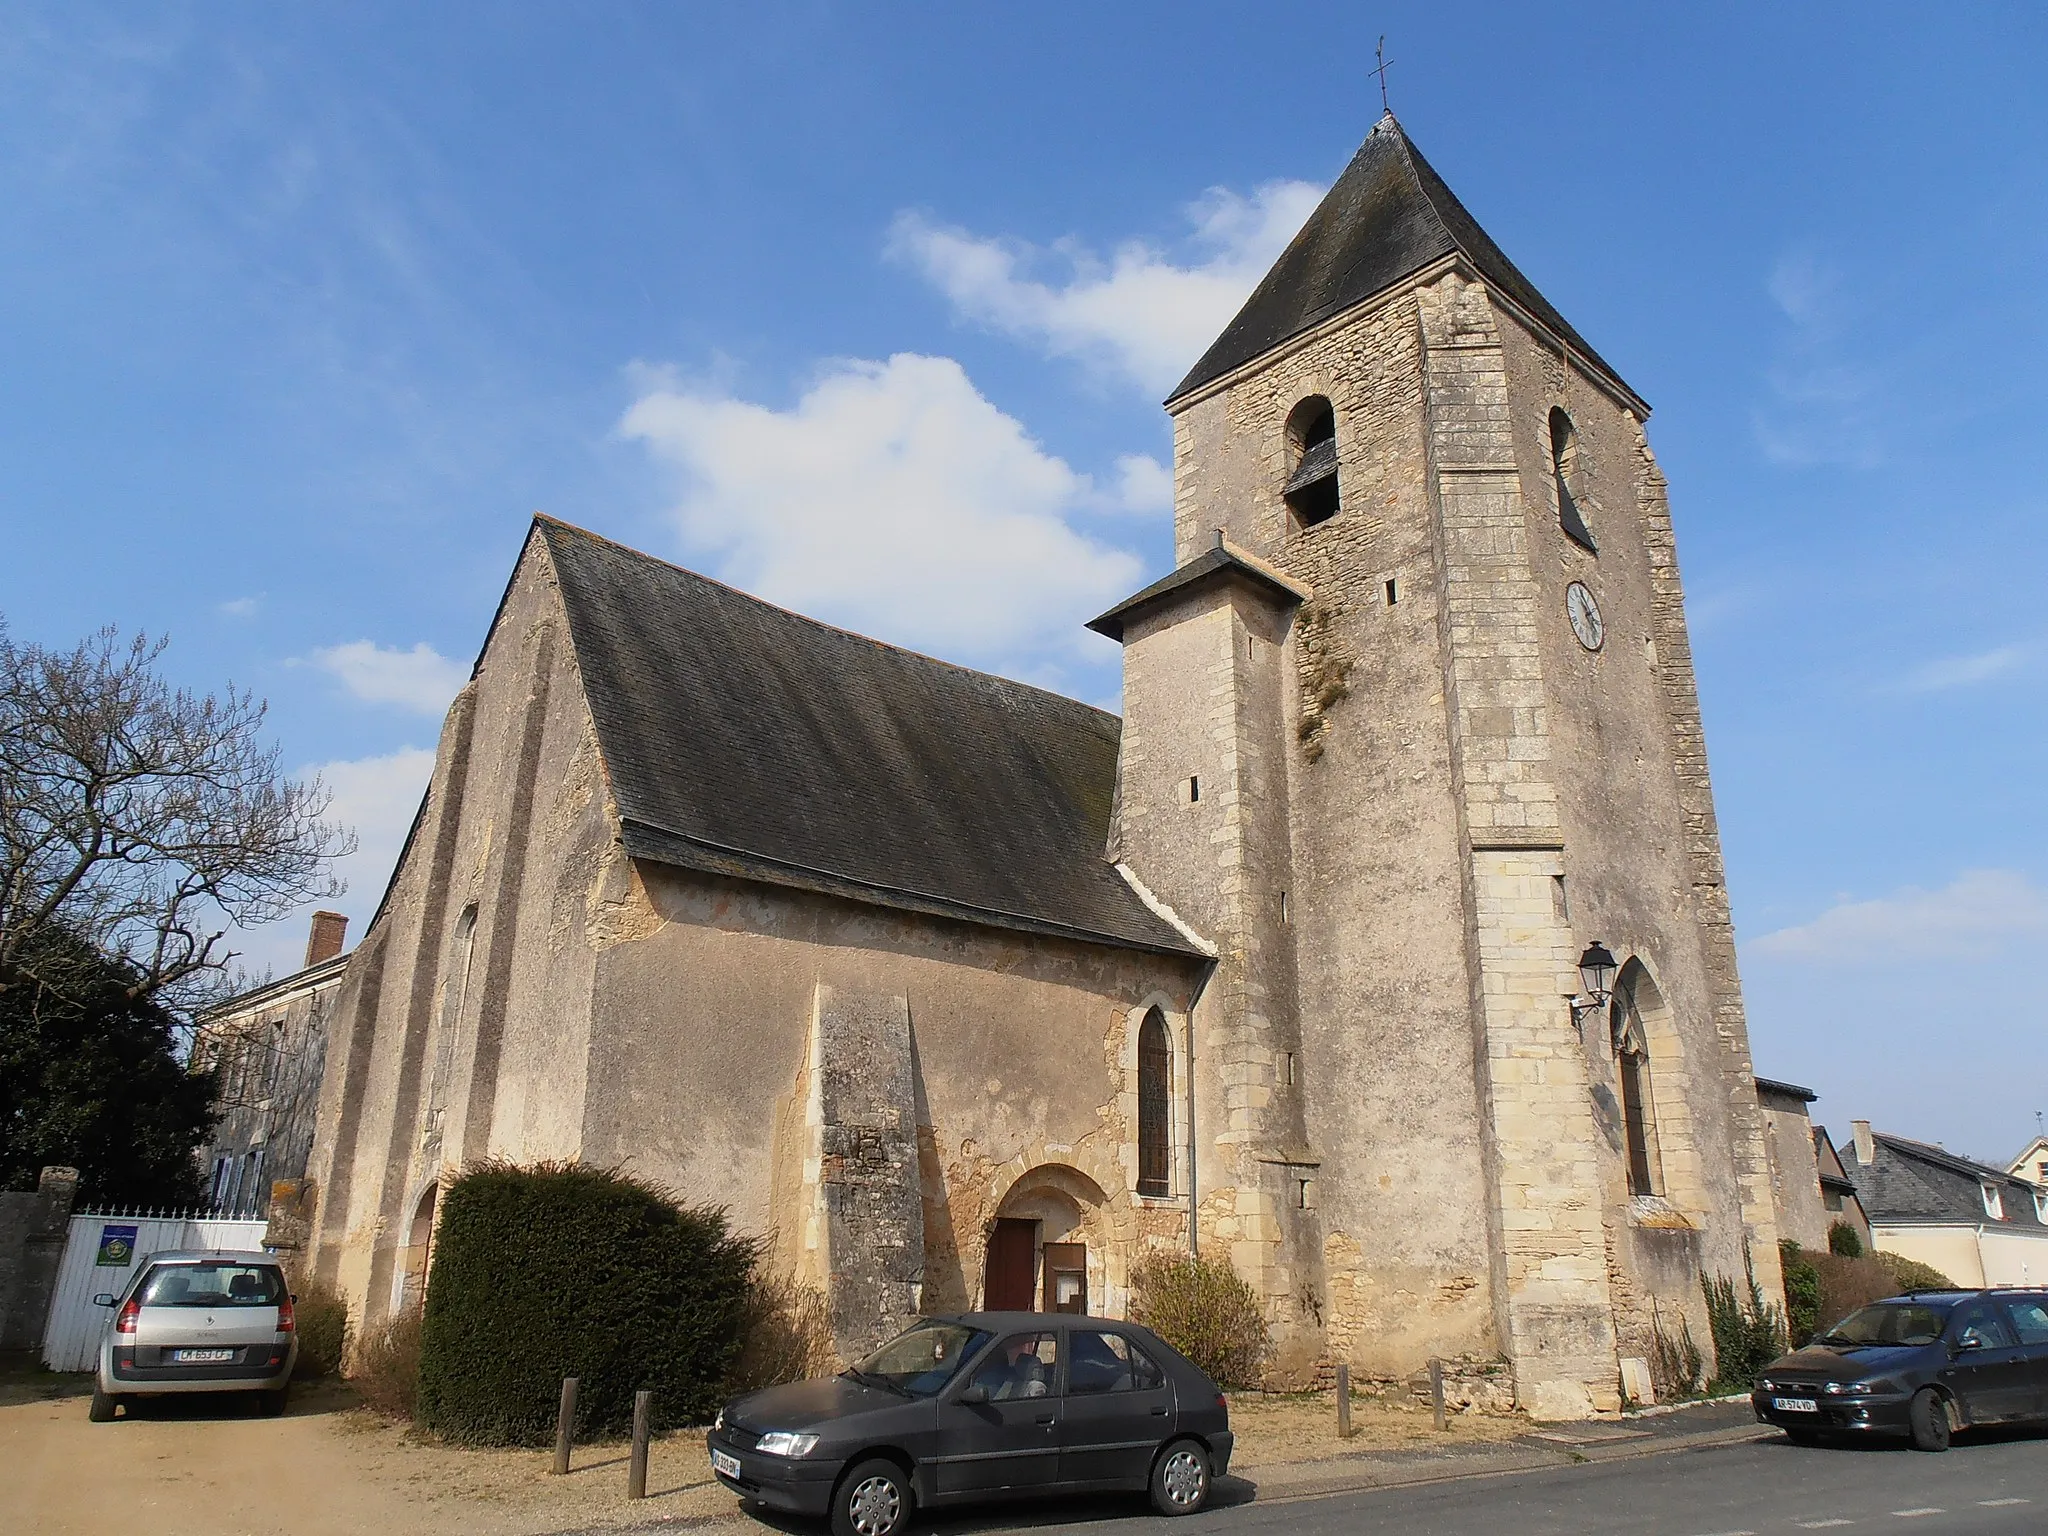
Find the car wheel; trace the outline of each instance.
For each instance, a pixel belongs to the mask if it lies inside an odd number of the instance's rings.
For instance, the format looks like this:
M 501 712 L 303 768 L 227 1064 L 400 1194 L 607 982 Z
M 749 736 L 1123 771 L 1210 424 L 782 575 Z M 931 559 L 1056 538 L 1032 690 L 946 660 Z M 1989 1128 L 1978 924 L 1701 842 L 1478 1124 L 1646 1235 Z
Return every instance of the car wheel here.
M 832 1503 L 831 1522 L 834 1536 L 895 1536 L 908 1525 L 914 1502 L 907 1475 L 895 1462 L 875 1458 L 855 1466 L 840 1482 Z
M 1928 1452 L 1944 1452 L 1950 1447 L 1952 1425 L 1948 1403 L 1931 1388 L 1922 1388 L 1912 1399 L 1909 1408 L 1909 1420 L 1912 1444 L 1915 1449 Z
M 88 1417 L 90 1422 L 100 1423 L 113 1421 L 116 1417 L 116 1413 L 120 1400 L 117 1396 L 105 1392 L 95 1385 L 89 1406 Z
M 1153 1506 L 1161 1515 L 1176 1516 L 1195 1513 L 1207 1504 L 1211 1487 L 1211 1463 L 1207 1451 L 1194 1440 L 1179 1440 L 1168 1445 L 1155 1462 L 1150 1481 L 1150 1495 Z

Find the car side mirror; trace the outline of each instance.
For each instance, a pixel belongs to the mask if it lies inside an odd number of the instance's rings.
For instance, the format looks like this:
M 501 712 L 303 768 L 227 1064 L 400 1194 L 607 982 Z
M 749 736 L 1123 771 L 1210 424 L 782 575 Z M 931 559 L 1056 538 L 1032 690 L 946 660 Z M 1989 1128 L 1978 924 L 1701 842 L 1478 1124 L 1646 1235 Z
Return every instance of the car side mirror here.
M 116 1303 L 117 1297 L 111 1293 L 98 1293 L 93 1298 L 93 1304 L 102 1307 L 113 1307 Z
M 979 1384 L 971 1384 L 960 1393 L 957 1400 L 961 1405 L 976 1406 L 987 1404 L 990 1400 L 987 1386 Z
M 1968 1334 L 1959 1339 L 1955 1346 L 1955 1352 L 1960 1353 L 1977 1350 L 1983 1348 L 1983 1342 L 1981 1338 L 1973 1334 Z

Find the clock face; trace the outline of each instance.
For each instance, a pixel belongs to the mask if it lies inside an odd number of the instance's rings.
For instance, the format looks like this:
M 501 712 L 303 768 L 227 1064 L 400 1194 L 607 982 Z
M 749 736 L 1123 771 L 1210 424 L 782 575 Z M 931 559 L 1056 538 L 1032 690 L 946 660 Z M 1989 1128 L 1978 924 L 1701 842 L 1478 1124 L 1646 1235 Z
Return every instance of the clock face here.
M 1573 632 L 1584 648 L 1591 652 L 1599 652 L 1604 642 L 1604 624 L 1597 604 L 1590 590 L 1582 583 L 1574 581 L 1568 586 L 1566 594 L 1568 616 Z

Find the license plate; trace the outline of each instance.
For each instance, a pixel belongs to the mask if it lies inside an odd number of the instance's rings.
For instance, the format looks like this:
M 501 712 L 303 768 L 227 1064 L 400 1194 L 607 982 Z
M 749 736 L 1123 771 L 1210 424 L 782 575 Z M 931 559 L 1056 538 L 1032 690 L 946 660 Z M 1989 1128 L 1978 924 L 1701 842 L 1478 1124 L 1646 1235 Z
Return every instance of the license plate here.
M 233 1361 L 235 1350 L 226 1348 L 190 1348 L 174 1350 L 173 1355 L 174 1362 L 197 1364 L 226 1363 Z
M 710 1453 L 711 1464 L 715 1473 L 737 1479 L 741 1474 L 741 1464 L 737 1458 L 724 1452 L 714 1449 Z
M 1818 1413 L 1818 1404 L 1815 1400 L 1799 1398 L 1773 1397 L 1772 1406 L 1776 1411 L 1791 1412 Z

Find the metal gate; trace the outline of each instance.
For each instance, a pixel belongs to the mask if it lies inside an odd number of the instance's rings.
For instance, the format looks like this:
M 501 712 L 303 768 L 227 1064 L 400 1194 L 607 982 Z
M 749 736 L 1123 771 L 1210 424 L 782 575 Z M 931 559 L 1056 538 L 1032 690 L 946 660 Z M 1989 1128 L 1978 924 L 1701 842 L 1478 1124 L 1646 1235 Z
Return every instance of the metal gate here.
M 114 1314 L 92 1302 L 95 1294 L 120 1292 L 146 1256 L 169 1250 L 212 1248 L 249 1251 L 260 1250 L 267 1223 L 263 1218 L 232 1218 L 196 1213 L 85 1212 L 73 1214 L 44 1327 L 42 1361 L 53 1371 L 94 1370 L 99 1342 Z

